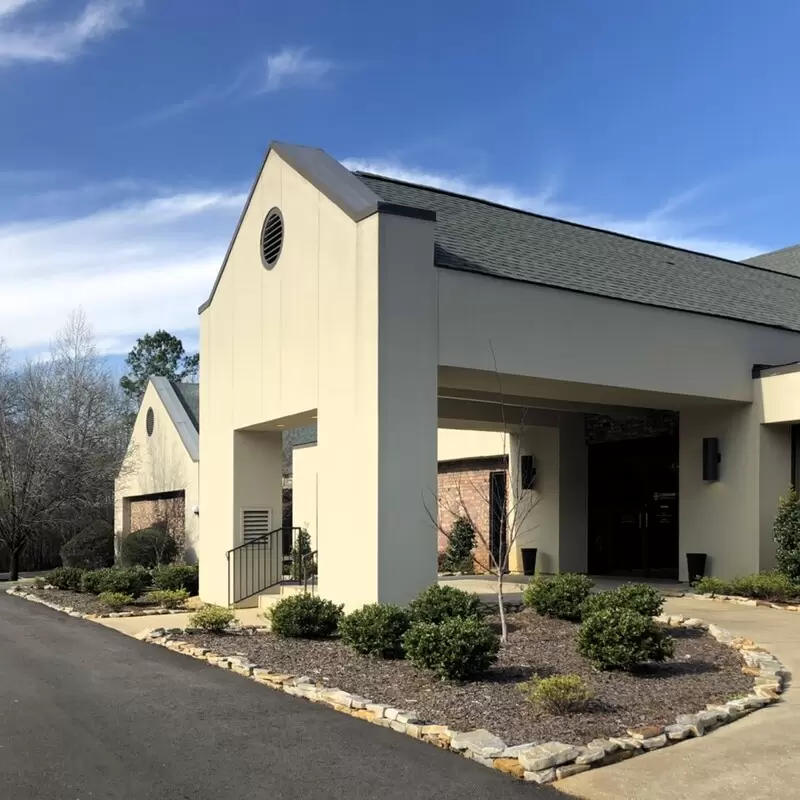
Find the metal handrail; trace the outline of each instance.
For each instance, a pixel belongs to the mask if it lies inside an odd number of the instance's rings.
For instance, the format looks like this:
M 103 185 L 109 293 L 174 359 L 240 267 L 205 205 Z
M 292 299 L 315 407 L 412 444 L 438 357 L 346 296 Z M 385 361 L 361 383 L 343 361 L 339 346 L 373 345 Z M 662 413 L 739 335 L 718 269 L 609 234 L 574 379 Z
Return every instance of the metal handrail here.
M 228 564 L 228 605 L 234 605 L 285 581 L 284 569 L 285 557 L 284 535 L 291 533 L 289 553 L 293 553 L 299 545 L 302 528 L 285 526 L 274 530 L 231 549 L 225 553 Z M 308 558 L 316 559 L 316 550 L 305 553 L 300 553 L 298 575 L 298 579 L 307 588 L 309 575 Z

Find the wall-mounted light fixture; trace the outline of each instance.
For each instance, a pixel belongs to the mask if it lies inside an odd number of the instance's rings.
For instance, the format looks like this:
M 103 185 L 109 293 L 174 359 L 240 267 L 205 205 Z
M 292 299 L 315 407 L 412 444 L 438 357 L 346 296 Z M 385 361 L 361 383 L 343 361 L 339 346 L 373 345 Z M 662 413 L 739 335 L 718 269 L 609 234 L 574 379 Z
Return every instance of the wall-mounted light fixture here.
M 703 481 L 715 481 L 719 480 L 721 456 L 719 449 L 719 442 L 718 438 L 703 438 L 702 477 Z
M 520 459 L 521 487 L 524 490 L 532 490 L 535 488 L 536 476 L 536 465 L 534 455 L 522 455 Z
M 192 508 L 192 513 L 196 515 L 199 515 L 200 511 L 200 509 L 199 505 L 194 505 Z

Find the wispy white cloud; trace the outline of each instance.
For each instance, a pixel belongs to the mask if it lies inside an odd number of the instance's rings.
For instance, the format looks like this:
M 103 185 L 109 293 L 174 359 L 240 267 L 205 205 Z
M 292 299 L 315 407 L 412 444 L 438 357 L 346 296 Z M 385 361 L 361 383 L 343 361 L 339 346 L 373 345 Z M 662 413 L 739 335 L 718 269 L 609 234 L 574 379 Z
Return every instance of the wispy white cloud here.
M 385 175 L 409 182 L 431 186 L 456 193 L 478 197 L 507 206 L 600 228 L 735 260 L 746 259 L 769 249 L 734 236 L 719 233 L 724 227 L 724 214 L 710 214 L 699 206 L 711 190 L 707 184 L 699 184 L 664 200 L 653 208 L 634 216 L 592 210 L 560 200 L 557 184 L 553 183 L 537 190 L 526 190 L 510 185 L 476 181 L 466 177 L 417 168 L 389 159 L 350 158 L 343 162 L 349 169 Z
M 314 83 L 334 69 L 334 62 L 328 59 L 311 56 L 309 48 L 284 47 L 280 52 L 268 56 L 266 60 L 264 80 L 260 93 L 276 91 L 290 85 Z
M 203 88 L 179 101 L 145 116 L 139 122 L 145 124 L 151 124 L 175 117 L 198 108 L 231 99 L 251 98 L 295 87 L 307 87 L 315 84 L 337 67 L 333 60 L 312 55 L 309 47 L 285 47 L 276 53 L 264 55 L 244 66 L 235 77 L 225 83 L 214 84 Z
M 0 0 L 0 65 L 8 65 L 17 62 L 65 62 L 79 55 L 91 43 L 104 39 L 113 33 L 127 26 L 130 12 L 142 6 L 144 0 L 90 0 L 76 17 L 54 21 L 27 21 L 25 12 L 47 5 L 47 0 Z M 48 5 L 48 10 L 57 6 L 54 2 Z
M 107 352 L 125 352 L 140 333 L 162 327 L 173 331 L 194 330 L 197 325 L 196 307 L 207 297 L 246 195 L 236 188 L 156 194 L 133 201 L 110 205 L 74 218 L 42 217 L 21 222 L 0 222 L 0 287 L 0 334 L 15 348 L 28 352 L 44 346 L 73 307 L 83 307 Z

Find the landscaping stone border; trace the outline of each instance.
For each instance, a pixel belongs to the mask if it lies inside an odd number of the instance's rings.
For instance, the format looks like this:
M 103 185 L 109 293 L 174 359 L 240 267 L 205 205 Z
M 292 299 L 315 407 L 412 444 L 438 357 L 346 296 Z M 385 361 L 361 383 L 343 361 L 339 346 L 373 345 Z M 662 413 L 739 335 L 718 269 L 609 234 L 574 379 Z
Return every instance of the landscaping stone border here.
M 123 618 L 188 613 L 192 612 L 187 609 L 167 609 L 159 607 L 143 609 L 139 611 L 129 611 L 102 613 L 85 613 L 77 611 L 72 606 L 62 606 L 45 600 L 32 592 L 26 592 L 24 588 L 17 586 L 5 590 L 7 594 L 23 598 L 77 618 L 86 619 Z
M 706 630 L 717 641 L 740 652 L 745 663 L 741 671 L 754 679 L 751 694 L 722 704 L 710 704 L 695 714 L 680 714 L 672 725 L 645 725 L 627 730 L 626 735 L 593 740 L 582 746 L 554 742 L 518 744 L 512 747 L 486 729 L 461 732 L 422 720 L 413 712 L 374 702 L 367 698 L 313 682 L 308 676 L 277 673 L 261 668 L 241 656 L 220 654 L 193 645 L 179 637 L 199 631 L 189 628 L 158 628 L 140 632 L 135 638 L 202 660 L 211 665 L 229 670 L 268 687 L 330 707 L 338 711 L 460 754 L 483 765 L 527 781 L 544 784 L 624 760 L 692 738 L 699 737 L 779 700 L 791 674 L 776 657 L 749 639 L 737 636 L 715 625 L 681 615 L 661 615 L 654 620 L 669 627 Z M 104 617 L 121 617 L 186 612 L 178 610 L 148 610 L 141 614 L 117 612 L 104 615 L 86 614 L 48 602 L 19 587 L 12 587 L 5 592 L 79 618 L 94 620 Z M 254 635 L 267 628 L 248 626 L 236 629 L 247 635 Z
M 510 746 L 486 729 L 461 732 L 420 719 L 415 712 L 378 703 L 364 697 L 314 682 L 308 676 L 269 672 L 241 656 L 220 654 L 180 639 L 190 631 L 160 628 L 142 632 L 137 638 L 193 657 L 251 679 L 265 686 L 330 707 L 338 711 L 460 754 L 483 765 L 508 774 L 516 778 L 541 784 L 549 783 L 595 768 L 611 764 L 694 737 L 699 737 L 779 700 L 790 673 L 778 659 L 749 639 L 739 637 L 712 624 L 678 615 L 662 615 L 655 620 L 672 628 L 691 628 L 705 630 L 719 642 L 739 651 L 745 663 L 741 670 L 754 679 L 752 691 L 747 696 L 721 704 L 710 704 L 695 714 L 679 715 L 671 726 L 647 725 L 627 730 L 627 735 L 593 740 L 580 747 L 559 742 L 531 743 Z
M 800 604 L 783 603 L 784 604 L 742 596 L 719 594 L 695 593 L 691 596 L 707 600 L 729 602 L 752 607 L 759 606 L 792 612 L 800 612 Z

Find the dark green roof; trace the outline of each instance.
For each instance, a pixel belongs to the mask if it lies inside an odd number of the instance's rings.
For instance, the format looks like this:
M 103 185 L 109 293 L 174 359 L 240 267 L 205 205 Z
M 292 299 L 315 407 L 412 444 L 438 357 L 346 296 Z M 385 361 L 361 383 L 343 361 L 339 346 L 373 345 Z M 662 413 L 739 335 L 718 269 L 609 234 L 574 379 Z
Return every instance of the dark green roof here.
M 770 271 L 741 263 L 506 207 L 486 201 L 366 173 L 355 174 L 385 202 L 432 211 L 436 213 L 434 262 L 436 266 L 666 308 L 800 331 L 800 269 L 796 276 Z
M 800 245 L 794 245 L 782 249 L 766 253 L 746 260 L 744 263 L 797 277 L 800 277 Z
M 199 431 L 199 384 L 193 383 L 172 382 L 171 384 L 197 431 Z

